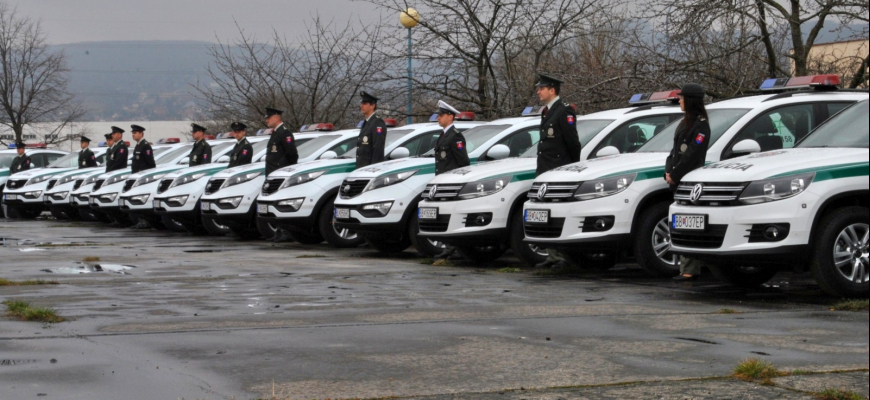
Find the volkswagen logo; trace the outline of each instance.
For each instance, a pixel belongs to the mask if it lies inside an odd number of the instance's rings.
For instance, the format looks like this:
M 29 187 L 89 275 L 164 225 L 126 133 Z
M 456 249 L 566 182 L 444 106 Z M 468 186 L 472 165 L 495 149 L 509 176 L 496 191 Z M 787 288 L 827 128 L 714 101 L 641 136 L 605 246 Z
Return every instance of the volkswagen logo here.
M 698 203 L 698 202 L 701 197 L 703 193 L 704 185 L 700 183 L 695 185 L 691 192 L 690 199 L 693 203 Z
M 346 193 L 350 192 L 351 188 L 352 187 L 348 184 L 349 185 L 345 185 L 342 189 L 344 193 Z
M 544 201 L 545 198 L 547 193 L 548 187 L 549 186 L 546 183 L 542 184 L 537 194 L 537 197 L 539 201 Z
M 433 200 L 436 198 L 437 190 L 437 185 L 433 185 L 429 192 L 429 197 L 432 201 Z

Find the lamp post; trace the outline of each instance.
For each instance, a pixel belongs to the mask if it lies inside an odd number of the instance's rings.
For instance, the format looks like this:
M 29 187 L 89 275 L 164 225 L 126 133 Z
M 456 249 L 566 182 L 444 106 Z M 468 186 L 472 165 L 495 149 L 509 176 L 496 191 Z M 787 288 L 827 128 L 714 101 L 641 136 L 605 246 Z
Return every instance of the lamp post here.
M 408 8 L 408 9 L 400 13 L 400 22 L 408 30 L 408 79 L 407 86 L 408 94 L 407 115 L 408 113 L 407 123 L 412 125 L 413 121 L 412 114 L 413 110 L 412 99 L 412 28 L 416 27 L 420 20 L 419 13 L 413 8 Z

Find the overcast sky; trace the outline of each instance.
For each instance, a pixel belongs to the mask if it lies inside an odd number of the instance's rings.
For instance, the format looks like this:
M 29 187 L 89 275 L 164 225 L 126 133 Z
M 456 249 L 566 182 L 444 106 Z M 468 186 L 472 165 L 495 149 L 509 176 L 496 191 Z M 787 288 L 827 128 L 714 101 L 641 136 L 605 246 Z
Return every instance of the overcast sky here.
M 352 16 L 365 22 L 376 22 L 380 17 L 380 11 L 370 4 L 362 1 L 342 0 L 5 0 L 10 6 L 17 7 L 19 14 L 42 20 L 50 44 L 60 44 L 90 41 L 123 40 L 193 40 L 214 42 L 216 35 L 222 39 L 238 37 L 233 21 L 237 21 L 247 31 L 264 38 L 270 36 L 273 27 L 291 37 L 304 32 L 304 23 L 318 12 L 323 19 L 332 19 L 343 24 Z

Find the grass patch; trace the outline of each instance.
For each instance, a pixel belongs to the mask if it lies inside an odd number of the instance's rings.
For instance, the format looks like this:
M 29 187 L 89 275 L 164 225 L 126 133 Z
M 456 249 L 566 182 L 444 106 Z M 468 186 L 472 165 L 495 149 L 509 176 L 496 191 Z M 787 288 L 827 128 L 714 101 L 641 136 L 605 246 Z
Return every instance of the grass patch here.
M 718 314 L 726 315 L 730 315 L 739 314 L 741 313 L 737 311 L 732 309 L 722 309 L 718 311 Z
M 856 393 L 839 390 L 828 389 L 815 395 L 820 400 L 867 400 L 867 397 L 862 396 Z
M 810 371 L 803 370 L 797 369 L 798 370 L 791 371 L 789 374 L 792 376 L 800 376 L 810 375 L 814 374 Z
M 865 299 L 863 300 L 852 300 L 844 301 L 837 303 L 831 307 L 831 311 L 838 311 L 857 312 L 868 311 L 870 308 L 870 302 Z
M 449 260 L 445 259 L 441 259 L 434 262 L 432 265 L 438 267 L 451 267 L 455 266 L 454 263 Z
M 306 259 L 323 258 L 327 258 L 327 256 L 325 255 L 319 255 L 316 254 L 312 255 L 302 255 L 295 257 L 298 259 Z
M 419 260 L 419 264 L 424 265 L 432 265 L 435 261 L 434 259 L 430 258 L 426 258 Z
M 733 376 L 738 379 L 751 382 L 754 381 L 760 382 L 766 384 L 772 383 L 771 379 L 783 376 L 785 375 L 780 372 L 770 363 L 756 359 L 749 359 L 739 364 L 733 371 Z
M 524 272 L 521 268 L 511 267 L 507 267 L 496 270 L 497 273 L 520 273 Z
M 0 287 L 15 286 L 29 286 L 52 285 L 58 285 L 59 283 L 55 281 L 34 280 L 30 280 L 15 282 L 17 281 L 11 281 L 4 279 L 0 278 Z
M 83 258 L 82 262 L 97 262 L 101 261 L 100 257 L 92 256 L 87 257 Z
M 56 323 L 62 322 L 65 320 L 57 315 L 55 311 L 51 309 L 42 307 L 33 307 L 28 303 L 20 301 L 6 301 L 1 303 L 7 307 L 7 315 L 23 321 L 35 322 Z

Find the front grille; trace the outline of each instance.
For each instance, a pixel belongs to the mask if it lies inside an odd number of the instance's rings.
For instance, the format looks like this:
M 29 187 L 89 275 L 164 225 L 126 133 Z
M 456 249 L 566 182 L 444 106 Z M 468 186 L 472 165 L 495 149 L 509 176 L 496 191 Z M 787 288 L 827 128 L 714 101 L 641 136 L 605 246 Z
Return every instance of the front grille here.
M 346 180 L 343 182 L 339 191 L 340 197 L 344 199 L 348 199 L 353 198 L 359 196 L 368 185 L 371 180 L 365 179 L 360 180 Z
M 552 203 L 571 202 L 576 201 L 574 195 L 581 185 L 582 183 L 572 182 L 570 183 L 534 183 L 531 188 L 528 194 L 528 198 L 534 202 L 547 203 Z M 544 196 L 540 198 L 542 185 L 547 185 L 546 191 L 543 192 Z
M 550 239 L 559 238 L 562 233 L 566 219 L 564 218 L 551 218 L 550 222 L 546 224 L 525 224 L 525 232 L 527 237 Z
M 207 194 L 212 194 L 218 192 L 225 181 L 225 179 L 214 179 L 209 181 L 206 187 L 205 192 Z
M 269 195 L 273 194 L 278 191 L 285 181 L 284 177 L 280 179 L 271 179 L 266 181 L 263 187 L 262 192 L 263 195 Z
M 464 186 L 463 184 L 447 184 L 443 185 L 427 185 L 422 195 L 422 197 L 431 201 L 449 201 L 458 200 L 459 195 Z M 431 196 L 433 187 L 435 187 L 436 192 L 435 193 L 434 198 Z
M 26 184 L 27 180 L 9 180 L 8 182 L 7 180 L 6 188 L 9 189 L 18 189 L 22 187 Z
M 173 179 L 165 179 L 160 182 L 160 183 L 157 190 L 158 193 L 163 193 L 170 189 Z
M 131 179 L 126 181 L 125 182 L 125 186 L 124 184 L 123 192 L 127 192 L 132 189 L 134 184 L 135 184 L 135 180 Z
M 94 185 L 93 191 L 98 191 L 102 186 L 105 182 L 105 180 L 96 180 L 95 184 Z
M 449 227 L 450 215 L 438 215 L 438 218 L 435 220 L 419 220 L 419 227 L 421 232 L 443 233 L 447 231 Z
M 671 236 L 672 242 L 675 246 L 687 248 L 706 249 L 718 249 L 722 247 L 727 231 L 727 225 L 709 225 L 706 231 L 702 232 L 685 231 L 671 230 Z
M 738 199 L 746 187 L 746 183 L 691 183 L 687 182 L 681 184 L 678 188 L 674 196 L 675 202 L 681 205 L 686 206 L 718 207 L 733 206 L 739 205 Z M 692 195 L 695 188 L 698 184 L 703 185 L 700 198 L 696 201 L 692 201 Z
M 80 180 L 76 180 L 74 184 L 73 190 L 78 190 L 82 185 L 84 183 L 84 179 L 78 179 Z
M 50 180 L 48 183 L 46 191 L 47 190 L 51 190 L 56 185 L 57 181 L 55 178 L 54 180 Z

